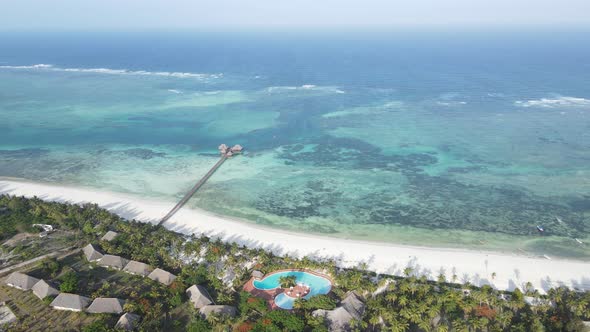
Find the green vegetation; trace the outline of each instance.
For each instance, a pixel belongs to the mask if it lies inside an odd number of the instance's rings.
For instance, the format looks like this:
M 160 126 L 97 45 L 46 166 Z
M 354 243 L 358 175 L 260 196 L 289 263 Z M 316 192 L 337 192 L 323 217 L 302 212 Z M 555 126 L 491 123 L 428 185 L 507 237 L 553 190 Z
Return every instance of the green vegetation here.
M 296 300 L 294 306 L 297 309 L 315 310 L 318 309 L 331 310 L 335 308 L 337 304 L 335 300 L 329 296 L 321 294 L 323 295 L 317 295 L 310 298 L 306 299 L 301 298 Z
M 69 271 L 60 278 L 62 282 L 59 287 L 61 292 L 71 293 L 75 293 L 77 291 L 78 287 L 78 277 L 74 271 Z
M 530 287 L 510 293 L 499 292 L 487 286 L 480 288 L 439 277 L 437 282 L 428 281 L 425 277 L 416 277 L 410 268 L 406 269 L 404 278 L 370 273 L 363 265 L 350 269 L 339 269 L 333 260 L 316 261 L 308 258 L 279 257 L 261 249 L 249 249 L 234 243 L 225 243 L 205 237 L 185 236 L 154 225 L 125 220 L 91 204 L 80 206 L 4 196 L 0 196 L 0 207 L 9 207 L 0 217 L 1 228 L 13 235 L 24 230 L 34 222 L 53 224 L 73 232 L 79 247 L 88 243 L 100 243 L 103 252 L 145 262 L 176 274 L 178 278 L 169 288 L 145 278 L 102 268 L 86 262 L 80 253 L 62 260 L 44 260 L 30 272 L 33 276 L 59 282 L 60 288 L 88 296 L 110 296 L 128 299 L 125 310 L 141 315 L 139 330 L 147 331 L 327 331 L 329 322 L 312 314 L 317 309 L 332 310 L 353 290 L 365 304 L 365 310 L 359 312 L 361 318 L 351 322 L 352 330 L 361 331 L 583 331 L 582 320 L 590 320 L 590 293 L 581 293 L 563 288 L 552 289 L 545 296 Z M 334 282 L 331 294 L 297 300 L 293 311 L 271 310 L 266 301 L 240 290 L 250 277 L 251 267 L 266 273 L 285 268 L 309 269 L 330 275 Z M 194 284 L 205 286 L 217 304 L 228 304 L 238 308 L 238 315 L 234 318 L 213 315 L 204 320 L 188 301 L 184 289 Z M 111 331 L 117 318 L 75 313 L 68 313 L 70 327 L 86 331 Z M 13 330 L 51 330 L 47 322 L 27 318 Z M 35 305 L 38 312 L 45 312 L 47 317 L 58 316 L 34 296 L 16 312 L 29 312 L 28 306 Z M 120 233 L 112 242 L 98 241 L 108 229 Z M 9 301 L 17 294 L 32 294 L 10 289 L 4 299 Z M 535 299 L 540 304 L 533 306 L 527 304 L 525 296 Z M 294 280 L 280 280 L 287 287 Z
M 286 288 L 295 287 L 296 285 L 296 276 L 291 275 L 289 276 L 282 276 L 279 278 L 279 282 L 282 288 Z

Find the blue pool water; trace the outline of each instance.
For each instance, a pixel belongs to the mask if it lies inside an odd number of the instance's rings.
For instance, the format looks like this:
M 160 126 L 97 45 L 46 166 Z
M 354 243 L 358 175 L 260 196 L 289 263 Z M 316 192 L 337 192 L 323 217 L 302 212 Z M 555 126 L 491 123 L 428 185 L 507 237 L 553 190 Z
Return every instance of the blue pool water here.
M 253 283 L 254 287 L 263 290 L 271 290 L 280 287 L 280 278 L 286 276 L 296 276 L 296 284 L 303 284 L 310 287 L 310 292 L 303 298 L 307 299 L 314 296 L 322 294 L 327 294 L 331 289 L 331 282 L 327 279 L 307 272 L 299 271 L 285 271 L 272 274 L 260 280 L 255 280 Z M 278 307 L 285 309 L 292 309 L 295 299 L 288 296 L 283 293 L 275 296 L 275 302 Z

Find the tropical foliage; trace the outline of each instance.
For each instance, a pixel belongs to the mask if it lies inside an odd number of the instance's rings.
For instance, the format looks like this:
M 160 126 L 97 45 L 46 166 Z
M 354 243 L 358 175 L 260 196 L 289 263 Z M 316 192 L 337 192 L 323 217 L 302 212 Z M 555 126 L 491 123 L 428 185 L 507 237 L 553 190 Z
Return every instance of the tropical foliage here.
M 288 288 L 296 286 L 296 276 L 292 275 L 288 275 L 290 276 L 282 276 L 279 278 L 279 282 L 282 288 Z
M 377 274 L 368 271 L 365 265 L 347 269 L 337 268 L 333 260 L 313 260 L 307 257 L 299 259 L 288 256 L 279 257 L 267 250 L 246 248 L 235 243 L 226 243 L 203 236 L 186 236 L 149 224 L 125 220 L 92 204 L 80 206 L 0 195 L 0 240 L 23 231 L 29 231 L 32 223 L 46 223 L 77 234 L 80 244 L 99 243 L 104 252 L 144 262 L 176 274 L 178 278 L 170 287 L 154 286 L 148 293 L 132 292 L 124 309 L 141 315 L 140 331 L 326 331 L 329 323 L 326 319 L 313 313 L 316 309 L 333 310 L 349 292 L 353 291 L 363 299 L 366 306 L 359 319 L 351 321 L 351 329 L 358 331 L 583 331 L 582 320 L 590 320 L 590 294 L 563 288 L 550 289 L 546 295 L 541 295 L 529 285 L 510 293 L 500 292 L 488 286 L 479 288 L 468 284 L 457 284 L 455 278 L 448 281 L 441 275 L 436 282 L 417 276 L 411 268 L 404 269 L 404 278 Z M 334 281 L 331 294 L 297 300 L 293 311 L 272 310 L 266 301 L 241 290 L 253 268 L 266 273 L 285 268 L 304 268 L 330 275 Z M 238 308 L 238 315 L 234 318 L 212 315 L 205 319 L 189 304 L 184 289 L 193 284 L 203 285 L 218 304 L 232 305 Z M 41 263 L 46 270 L 57 275 L 62 291 L 71 291 L 79 281 L 75 273 L 69 272 L 56 261 L 46 260 Z M 108 229 L 120 233 L 112 242 L 98 241 Z M 110 284 L 96 290 L 96 295 L 111 294 Z M 99 322 L 85 328 L 89 331 L 102 331 Z M 185 312 L 190 307 L 189 316 L 179 314 Z M 532 298 L 537 305 L 527 304 Z

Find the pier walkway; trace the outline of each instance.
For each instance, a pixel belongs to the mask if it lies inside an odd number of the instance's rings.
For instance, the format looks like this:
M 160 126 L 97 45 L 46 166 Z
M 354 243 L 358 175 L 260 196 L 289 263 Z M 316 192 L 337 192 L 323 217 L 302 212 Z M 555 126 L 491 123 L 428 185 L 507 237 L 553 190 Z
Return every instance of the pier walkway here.
M 222 155 L 219 161 L 205 174 L 179 202 L 175 205 L 171 211 L 162 218 L 158 225 L 161 225 L 171 218 L 174 214 L 184 206 L 188 201 L 198 190 L 213 174 L 223 163 L 228 158 L 227 155 Z
M 221 158 L 191 189 L 161 220 L 157 225 L 162 225 L 168 220 L 185 205 L 188 201 L 200 188 L 215 172 L 228 158 L 238 153 L 241 153 L 242 149 L 241 145 L 237 145 L 231 148 L 227 147 L 224 143 L 219 148 L 221 154 Z

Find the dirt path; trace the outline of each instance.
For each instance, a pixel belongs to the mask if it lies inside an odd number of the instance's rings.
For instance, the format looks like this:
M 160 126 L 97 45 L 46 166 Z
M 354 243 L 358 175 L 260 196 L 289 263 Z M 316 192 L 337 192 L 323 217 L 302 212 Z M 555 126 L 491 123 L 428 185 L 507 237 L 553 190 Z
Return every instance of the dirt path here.
M 51 253 L 36 257 L 27 261 L 16 264 L 0 270 L 0 277 L 13 271 L 32 264 L 40 261 L 46 258 L 54 257 L 61 258 L 74 254 L 82 250 L 81 248 L 71 249 L 75 247 L 70 247 L 55 251 Z

